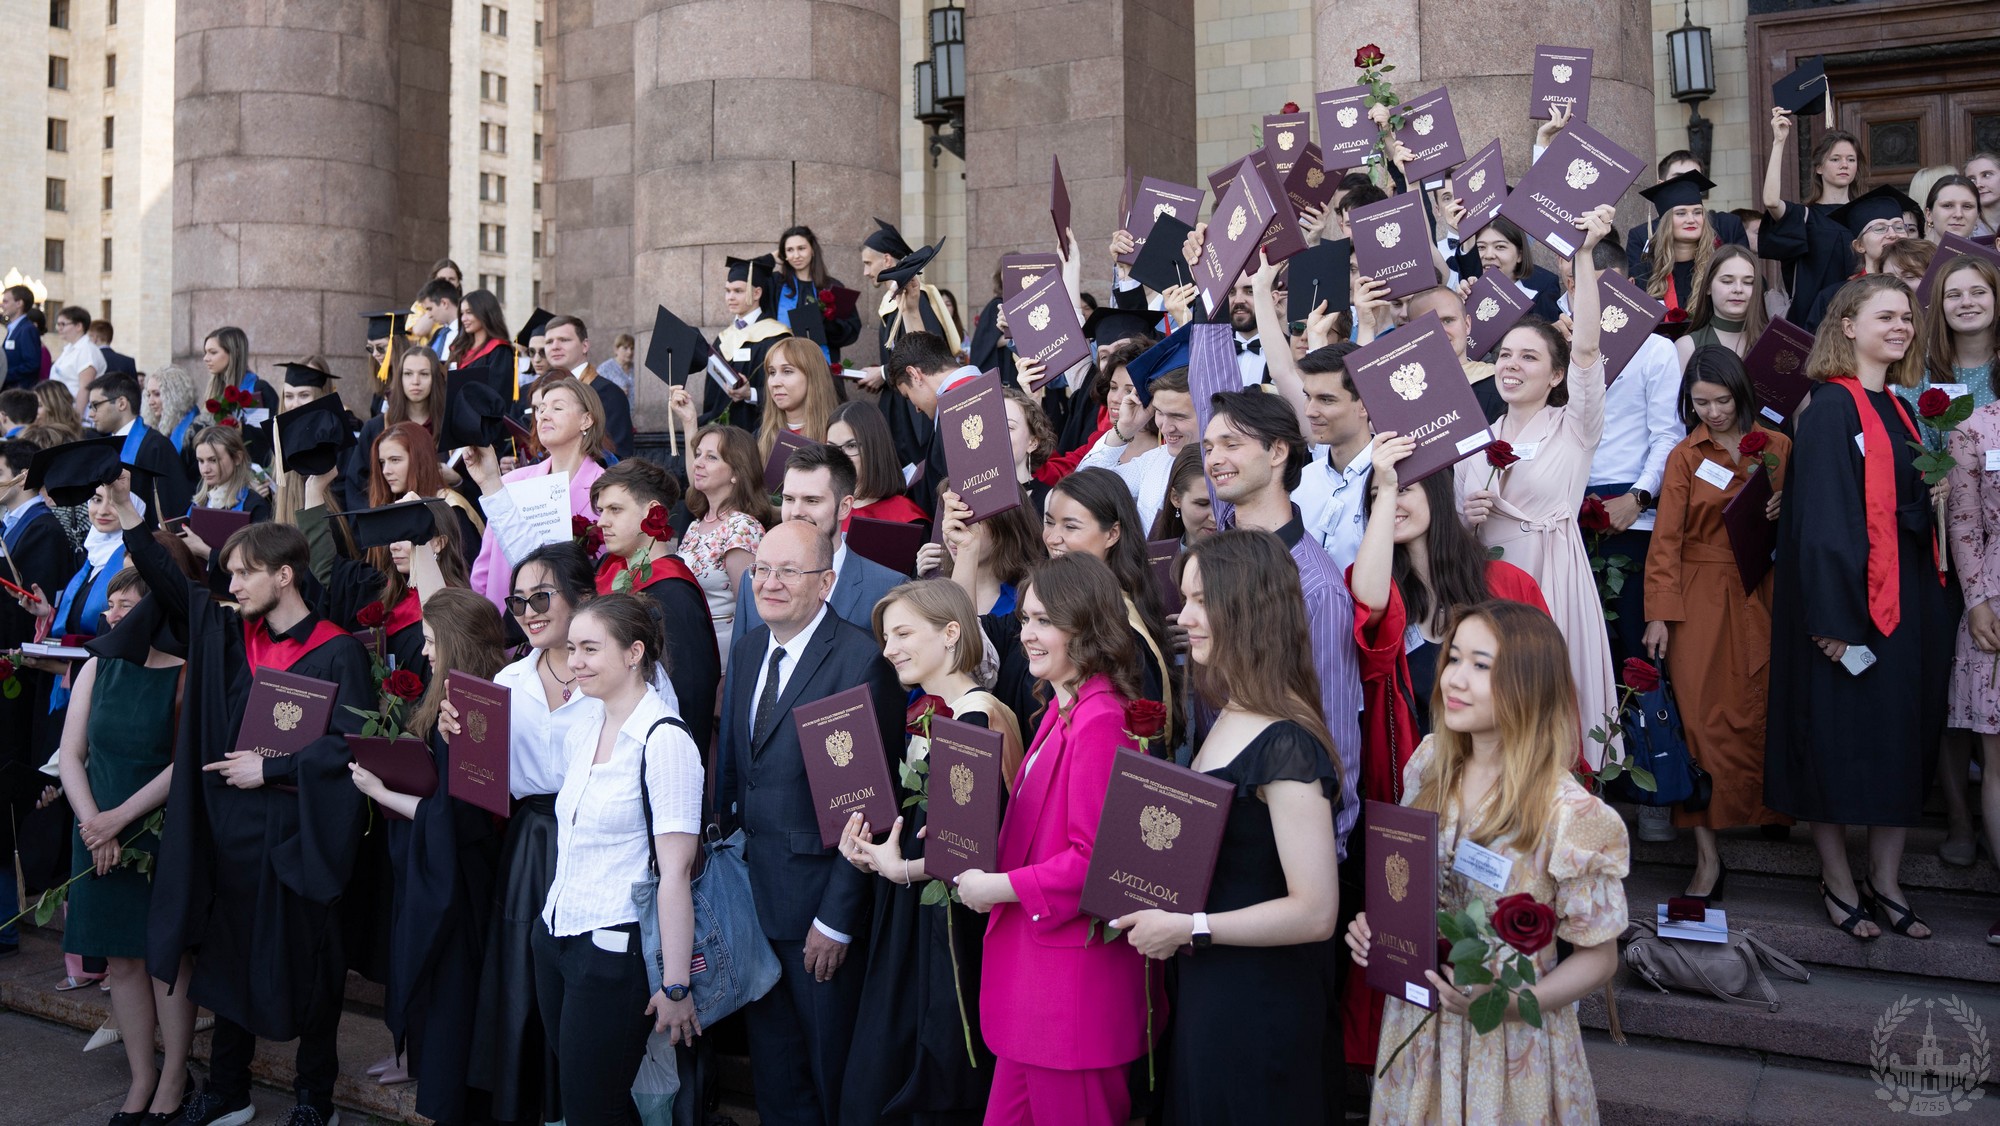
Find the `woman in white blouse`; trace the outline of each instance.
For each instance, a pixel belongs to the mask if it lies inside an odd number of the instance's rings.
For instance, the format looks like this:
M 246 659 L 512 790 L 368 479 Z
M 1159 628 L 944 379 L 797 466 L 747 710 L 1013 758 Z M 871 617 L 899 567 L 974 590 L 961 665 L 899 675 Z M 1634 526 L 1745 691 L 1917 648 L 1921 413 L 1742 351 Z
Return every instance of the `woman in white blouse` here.
M 80 306 L 69 306 L 60 310 L 55 317 L 55 330 L 65 347 L 54 363 L 49 378 L 63 384 L 70 392 L 79 416 L 85 415 L 88 388 L 98 375 L 104 374 L 105 365 L 101 351 L 87 334 L 93 320 L 88 311 Z
M 690 986 L 694 925 L 691 883 L 702 813 L 703 777 L 700 755 L 679 716 L 651 687 L 664 645 L 651 599 L 614 593 L 592 601 L 572 617 L 568 633 L 569 666 L 578 691 L 602 703 L 601 712 L 571 728 L 563 745 L 568 764 L 556 802 L 558 841 L 556 873 L 532 940 L 537 999 L 560 1077 L 561 1119 L 570 1126 L 623 1126 L 640 1122 L 629 1092 L 651 1033 L 671 1031 L 670 1043 L 688 1045 L 699 1032 Z M 659 987 L 650 994 L 632 885 L 649 874 L 649 849 L 658 866 Z

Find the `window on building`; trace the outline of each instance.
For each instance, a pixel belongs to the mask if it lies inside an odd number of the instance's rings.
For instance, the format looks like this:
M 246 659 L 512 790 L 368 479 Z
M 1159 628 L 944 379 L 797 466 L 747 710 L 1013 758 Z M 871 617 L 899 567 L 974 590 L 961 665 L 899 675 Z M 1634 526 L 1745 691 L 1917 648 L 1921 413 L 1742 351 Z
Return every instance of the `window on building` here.
M 113 208 L 114 191 L 113 177 L 107 175 L 102 178 L 102 202 L 101 206 L 103 210 L 109 210 Z
M 113 149 L 115 142 L 115 120 L 113 116 L 107 115 L 104 119 L 104 149 Z
M 51 55 L 48 60 L 48 88 L 58 90 L 64 90 L 68 88 L 68 59 Z
M 504 104 L 507 100 L 507 77 L 503 75 L 496 75 L 496 89 L 494 100 Z
M 117 83 L 117 55 L 108 53 L 105 58 L 105 87 L 114 88 Z
M 47 124 L 47 147 L 49 151 L 60 152 L 68 151 L 67 137 L 68 133 L 66 119 L 49 118 Z
M 534 30 L 533 41 L 534 45 L 538 47 L 543 45 L 544 26 L 543 21 L 537 20 L 534 24 Z
M 539 160 L 543 159 L 543 135 L 538 132 L 533 135 L 532 156 L 534 160 Z
M 502 275 L 479 274 L 480 287 L 489 290 L 503 305 L 506 299 L 506 278 Z
M 540 181 L 537 181 L 532 184 L 531 201 L 533 209 L 539 211 L 542 207 L 542 185 Z
M 480 75 L 480 96 L 482 100 L 491 100 L 491 92 L 493 75 L 489 72 L 482 71 Z
M 44 262 L 44 271 L 48 273 L 64 273 L 64 241 L 60 239 L 45 239 Z
M 113 240 L 107 237 L 102 239 L 102 272 L 109 273 L 113 271 Z
M 66 180 L 49 177 L 46 181 L 46 200 L 45 205 L 47 210 L 59 212 L 66 211 Z
M 504 203 L 506 196 L 506 177 L 500 174 L 490 173 L 480 173 L 480 199 L 485 202 Z
M 68 29 L 70 25 L 70 0 L 50 0 L 50 6 L 49 27 L 56 29 Z
M 543 257 L 544 249 L 543 232 L 539 226 L 532 233 L 532 256 L 539 259 Z
M 539 306 L 542 302 L 542 283 L 540 277 L 535 280 L 535 304 Z
M 107 25 L 115 25 L 118 23 L 118 0 L 107 0 Z M 108 309 L 109 302 L 107 300 L 106 305 Z M 109 319 L 108 312 L 105 319 Z
M 496 11 L 495 30 L 494 34 L 500 37 L 506 37 L 508 33 L 508 12 L 502 7 Z
M 505 224 L 495 224 L 481 223 L 479 227 L 480 248 L 482 252 L 501 254 L 506 253 Z
M 112 300 L 108 298 L 101 300 L 101 306 L 100 319 L 107 321 L 112 320 Z M 114 1 L 114 12 L 115 10 L 115 0 Z
M 533 111 L 540 112 L 544 109 L 543 96 L 543 85 L 538 83 L 533 86 Z

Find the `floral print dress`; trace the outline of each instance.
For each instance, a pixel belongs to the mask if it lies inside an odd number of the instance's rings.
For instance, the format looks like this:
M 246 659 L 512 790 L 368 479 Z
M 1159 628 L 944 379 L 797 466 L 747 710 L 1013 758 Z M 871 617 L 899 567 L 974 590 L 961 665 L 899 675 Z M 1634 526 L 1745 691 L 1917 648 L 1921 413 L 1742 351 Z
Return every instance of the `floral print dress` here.
M 733 636 L 733 624 L 738 598 L 723 563 L 730 550 L 743 550 L 754 555 L 766 530 L 752 516 L 736 511 L 725 512 L 719 523 L 710 525 L 698 520 L 689 526 L 677 552 L 694 575 L 706 598 L 715 630 L 718 650 L 726 667 Z
M 1514 1019 L 1481 1036 L 1467 1020 L 1441 1012 L 1425 1024 L 1426 1011 L 1390 996 L 1385 1002 L 1377 1059 L 1385 1059 L 1415 1030 L 1414 1036 L 1375 1085 L 1370 1122 L 1380 1124 L 1448 1123 L 1481 1126 L 1524 1123 L 1597 1123 L 1597 1104 L 1574 1005 L 1543 1009 L 1541 1030 Z M 1538 850 L 1526 856 L 1497 841 L 1495 850 L 1513 861 L 1505 890 L 1499 891 L 1450 873 L 1461 829 L 1456 801 L 1439 816 L 1440 909 L 1465 909 L 1475 897 L 1489 908 L 1501 896 L 1525 892 L 1556 910 L 1556 937 L 1582 947 L 1614 941 L 1628 925 L 1628 912 L 1622 881 L 1629 871 L 1629 846 L 1624 823 L 1611 808 L 1566 776 L 1560 785 L 1556 810 Z M 1404 804 L 1412 804 L 1434 753 L 1434 739 L 1426 737 L 1404 768 Z M 1552 943 L 1533 956 L 1538 979 L 1557 965 L 1556 944 Z

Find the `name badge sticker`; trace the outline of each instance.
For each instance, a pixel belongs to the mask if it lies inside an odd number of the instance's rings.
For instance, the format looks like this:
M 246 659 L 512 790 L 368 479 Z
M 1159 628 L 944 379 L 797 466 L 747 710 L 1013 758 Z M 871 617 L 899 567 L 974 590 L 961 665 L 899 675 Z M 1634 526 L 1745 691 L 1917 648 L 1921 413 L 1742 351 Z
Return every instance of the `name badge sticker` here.
M 1736 481 L 1734 473 L 1717 462 L 1704 460 L 1696 468 L 1696 476 L 1701 480 L 1715 487 L 1727 491 Z
M 2000 471 L 2000 449 L 1990 449 L 1985 451 L 1985 471 Z
M 1514 447 L 1514 453 L 1519 461 L 1533 461 L 1539 451 L 1539 442 L 1524 444 Z
M 1489 442 L 1491 438 L 1490 428 L 1485 428 L 1463 439 L 1455 444 L 1456 452 L 1463 455 Z
M 1865 456 L 1865 446 L 1864 437 L 1861 433 L 1854 436 L 1854 442 L 1857 446 L 1857 450 Z
M 1496 891 L 1505 891 L 1513 861 L 1509 858 L 1469 840 L 1458 843 L 1453 864 L 1453 873 L 1467 877 Z
M 1941 390 L 1954 399 L 1969 394 L 1968 385 L 1963 383 L 1931 383 L 1932 389 Z
M 1768 406 L 1760 406 L 1760 414 L 1771 421 L 1776 425 L 1783 425 L 1785 417 Z

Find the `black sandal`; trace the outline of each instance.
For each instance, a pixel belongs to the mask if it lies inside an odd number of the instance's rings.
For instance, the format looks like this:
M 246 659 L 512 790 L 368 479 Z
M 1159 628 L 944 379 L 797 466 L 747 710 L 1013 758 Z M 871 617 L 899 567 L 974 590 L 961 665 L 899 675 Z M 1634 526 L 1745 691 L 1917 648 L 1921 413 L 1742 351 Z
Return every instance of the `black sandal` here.
M 1898 935 L 1918 941 L 1928 940 L 1935 934 L 1935 930 L 1909 907 L 1888 898 L 1873 890 L 1871 884 L 1864 880 L 1859 890 L 1863 902 L 1872 910 L 1880 908 L 1881 922 Z M 1924 925 L 1929 933 L 1923 936 L 1913 936 L 1908 932 L 1914 925 Z
M 1875 940 L 1879 935 L 1862 935 L 1858 933 L 1857 926 L 1868 918 L 1861 908 L 1847 903 L 1834 896 L 1823 880 L 1820 884 L 1820 890 L 1824 900 L 1846 914 L 1846 918 L 1838 923 L 1829 920 L 1829 924 L 1834 926 L 1858 941 L 1867 942 Z

